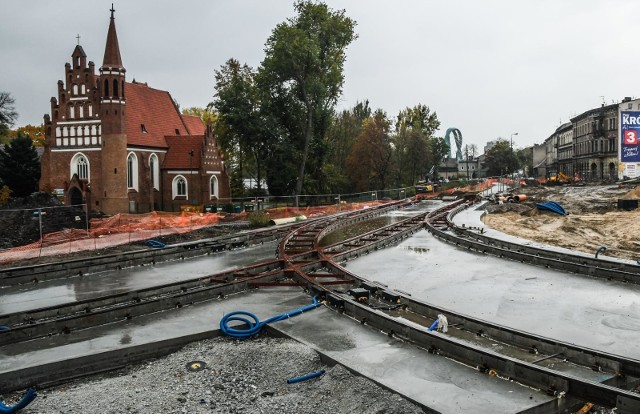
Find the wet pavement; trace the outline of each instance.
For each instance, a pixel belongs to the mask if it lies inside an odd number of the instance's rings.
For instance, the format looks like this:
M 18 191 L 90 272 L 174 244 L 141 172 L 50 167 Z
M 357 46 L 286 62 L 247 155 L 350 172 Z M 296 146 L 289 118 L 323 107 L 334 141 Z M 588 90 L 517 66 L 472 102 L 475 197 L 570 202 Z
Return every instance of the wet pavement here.
M 434 355 L 402 341 L 395 339 L 325 307 L 322 307 L 299 316 L 276 323 L 272 326 L 385 386 L 434 409 L 446 413 L 468 412 L 494 413 L 498 406 L 502 412 L 516 412 L 552 399 L 543 393 L 510 381 L 490 376 L 441 356 Z M 0 373 L 79 356 L 97 355 L 105 351 L 133 346 L 174 337 L 216 330 L 220 319 L 225 314 L 235 310 L 248 310 L 262 319 L 309 304 L 311 299 L 298 289 L 284 287 L 263 289 L 183 308 L 178 311 L 165 312 L 63 335 L 2 347 L 0 354 Z
M 426 302 L 510 327 L 604 351 L 640 359 L 640 286 L 628 285 L 540 268 L 456 248 L 438 240 L 422 230 L 400 244 L 348 262 L 347 267 L 352 272 L 406 292 Z M 380 383 L 436 410 L 447 413 L 470 412 L 516 412 L 549 400 L 544 393 L 492 376 L 389 337 L 380 332 L 326 308 L 320 308 L 309 313 L 277 323 L 275 327 Z M 2 347 L 0 351 L 0 373 L 29 366 L 216 329 L 220 319 L 226 313 L 240 309 L 255 312 L 261 319 L 308 304 L 311 299 L 295 288 L 268 288 L 249 292 L 182 308 L 76 332 Z M 39 285 L 0 290 L 0 311 L 4 313 L 18 309 L 30 309 L 97 296 L 106 290 L 118 292 L 195 277 L 274 258 L 276 243 L 188 260 L 45 283 Z M 441 202 L 422 202 L 411 211 L 393 211 L 389 216 L 407 216 L 439 207 Z M 479 213 L 467 213 L 465 220 L 479 220 Z
M 412 297 L 428 303 L 478 318 L 547 337 L 633 358 L 640 359 L 640 286 L 609 281 L 532 266 L 483 254 L 452 246 L 432 237 L 427 231 L 420 231 L 400 244 L 348 262 L 347 268 L 360 276 L 386 284 L 390 287 L 411 293 Z
M 66 279 L 60 279 L 34 284 L 11 287 L 0 289 L 0 314 L 13 313 L 103 296 L 106 292 L 114 294 L 196 278 L 245 266 L 251 264 L 275 259 L 276 241 L 246 248 L 227 251 L 185 260 L 160 263 L 154 265 L 135 267 Z

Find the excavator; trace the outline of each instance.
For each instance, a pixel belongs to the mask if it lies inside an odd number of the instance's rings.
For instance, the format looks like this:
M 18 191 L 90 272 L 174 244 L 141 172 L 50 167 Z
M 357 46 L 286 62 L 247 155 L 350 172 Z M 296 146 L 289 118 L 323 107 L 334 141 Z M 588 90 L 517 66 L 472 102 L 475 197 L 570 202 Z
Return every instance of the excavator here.
M 547 184 L 553 185 L 562 184 L 569 184 L 572 182 L 571 178 L 561 171 L 562 172 L 559 172 L 555 175 L 550 176 L 547 182 Z

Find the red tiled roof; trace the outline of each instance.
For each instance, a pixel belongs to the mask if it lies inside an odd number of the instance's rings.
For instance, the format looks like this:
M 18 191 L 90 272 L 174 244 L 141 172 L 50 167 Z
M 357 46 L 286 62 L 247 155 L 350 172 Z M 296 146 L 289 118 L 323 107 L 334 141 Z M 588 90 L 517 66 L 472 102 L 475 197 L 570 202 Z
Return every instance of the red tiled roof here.
M 188 130 L 191 135 L 205 135 L 205 126 L 202 120 L 198 116 L 192 115 L 182 115 L 184 122 L 186 125 Z
M 151 88 L 144 84 L 136 83 L 126 83 L 125 87 L 126 111 L 126 131 L 128 144 L 151 147 L 168 147 L 164 136 L 188 135 L 185 125 L 168 91 L 163 91 Z M 142 124 L 145 128 L 146 134 L 142 130 Z
M 202 148 L 204 141 L 204 135 L 191 135 L 189 136 L 170 136 L 164 137 L 169 148 L 163 162 L 162 168 L 167 169 L 195 169 L 199 168 L 201 161 Z M 193 150 L 193 156 L 192 158 L 189 151 Z

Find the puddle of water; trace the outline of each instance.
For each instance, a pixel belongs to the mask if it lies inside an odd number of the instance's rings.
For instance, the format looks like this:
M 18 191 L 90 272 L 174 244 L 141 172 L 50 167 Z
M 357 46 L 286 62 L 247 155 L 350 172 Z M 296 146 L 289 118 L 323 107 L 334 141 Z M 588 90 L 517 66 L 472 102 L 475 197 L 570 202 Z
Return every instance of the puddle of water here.
M 430 251 L 430 249 L 422 247 L 406 246 L 404 246 L 404 249 L 412 251 L 417 253 L 422 254 L 426 253 Z
M 378 217 L 367 221 L 359 222 L 339 229 L 329 233 L 319 241 L 319 246 L 325 246 L 343 241 L 366 233 L 397 222 L 401 221 L 407 217 L 399 216 L 388 216 L 384 216 Z

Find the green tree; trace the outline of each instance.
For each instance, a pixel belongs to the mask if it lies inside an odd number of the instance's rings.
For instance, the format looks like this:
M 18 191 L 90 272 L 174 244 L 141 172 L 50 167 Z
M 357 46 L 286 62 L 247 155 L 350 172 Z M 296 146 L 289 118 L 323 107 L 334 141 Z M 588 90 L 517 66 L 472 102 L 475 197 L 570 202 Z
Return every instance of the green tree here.
M 434 164 L 433 147 L 431 143 L 434 132 L 441 126 L 436 113 L 432 113 L 427 106 L 419 104 L 411 108 L 407 107 L 398 114 L 396 121 L 396 133 L 394 139 L 395 157 L 397 176 L 397 185 L 403 186 L 412 185 L 425 177 L 430 165 Z
M 11 189 L 14 196 L 19 197 L 25 197 L 37 190 L 37 185 L 40 178 L 40 162 L 35 148 L 31 139 L 20 134 L 7 145 L 4 150 L 0 150 L 0 179 Z
M 529 147 L 527 148 L 521 149 L 516 152 L 516 156 L 518 160 L 520 168 L 524 170 L 524 174 L 527 176 L 533 175 L 533 147 Z
M 271 135 L 266 127 L 259 92 L 255 84 L 255 73 L 247 64 L 241 65 L 236 59 L 229 59 L 219 70 L 215 71 L 216 85 L 216 96 L 210 107 L 215 108 L 218 114 L 217 131 L 218 139 L 225 153 L 236 158 L 230 163 L 235 166 L 235 175 L 242 179 L 247 175 L 256 179 L 258 192 L 260 192 L 263 178 L 265 161 L 268 157 L 270 139 Z
M 354 31 L 356 23 L 345 15 L 344 10 L 334 11 L 325 4 L 308 1 L 300 1 L 295 4 L 296 16 L 276 26 L 266 43 L 266 55 L 259 69 L 259 80 L 263 93 L 272 101 L 268 108 L 279 110 L 269 114 L 282 126 L 281 150 L 296 150 L 297 175 L 295 181 L 295 194 L 301 194 L 308 160 L 312 148 L 320 150 L 322 146 L 318 142 L 322 140 L 338 98 L 341 94 L 344 80 L 343 68 L 346 57 L 345 51 L 348 45 L 357 37 Z M 315 155 L 322 155 L 322 151 L 318 151 Z M 323 163 L 316 160 L 316 166 Z M 317 145 L 311 145 L 315 139 Z
M 501 138 L 499 138 L 493 147 L 486 152 L 485 161 L 483 165 L 487 170 L 488 176 L 497 176 L 511 173 L 517 170 L 520 164 L 515 154 L 512 149 L 508 140 Z

